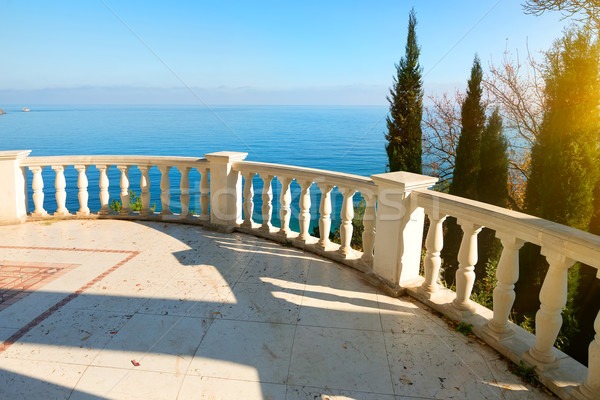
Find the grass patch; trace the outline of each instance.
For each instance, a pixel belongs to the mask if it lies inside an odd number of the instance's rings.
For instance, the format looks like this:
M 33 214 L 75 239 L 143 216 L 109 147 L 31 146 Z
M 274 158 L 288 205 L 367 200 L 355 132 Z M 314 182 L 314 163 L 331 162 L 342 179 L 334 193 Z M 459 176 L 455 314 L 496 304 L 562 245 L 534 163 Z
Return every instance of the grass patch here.
M 473 335 L 473 330 L 472 332 L 473 325 L 462 322 L 461 322 L 456 325 L 455 330 L 461 333 L 466 336 L 469 336 Z

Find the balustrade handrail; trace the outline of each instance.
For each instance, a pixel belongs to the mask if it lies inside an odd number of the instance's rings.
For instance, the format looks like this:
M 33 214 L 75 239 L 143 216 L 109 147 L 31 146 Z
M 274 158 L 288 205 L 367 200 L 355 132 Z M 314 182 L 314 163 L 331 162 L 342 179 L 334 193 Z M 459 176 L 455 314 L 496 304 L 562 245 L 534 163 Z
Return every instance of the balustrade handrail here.
M 355 189 L 359 192 L 367 192 L 377 194 L 377 186 L 370 178 L 357 175 L 325 170 L 287 165 L 260 162 L 244 161 L 233 162 L 233 169 L 242 173 L 246 172 L 265 173 L 275 176 L 284 176 L 301 180 L 311 180 L 319 183 L 316 178 L 322 178 L 324 183 L 328 183 L 334 186 L 351 188 Z
M 451 216 L 504 233 L 537 245 L 557 250 L 573 260 L 581 262 L 600 270 L 600 236 L 527 214 L 472 200 L 461 197 L 429 190 L 416 190 L 418 207 L 424 207 L 428 214 L 437 212 L 441 214 Z
M 28 167 L 35 166 L 62 165 L 114 165 L 135 166 L 139 165 L 152 166 L 170 166 L 197 167 L 199 163 L 209 163 L 205 158 L 191 157 L 155 156 L 131 155 L 75 155 L 71 156 L 46 156 L 28 157 L 21 160 L 19 165 Z

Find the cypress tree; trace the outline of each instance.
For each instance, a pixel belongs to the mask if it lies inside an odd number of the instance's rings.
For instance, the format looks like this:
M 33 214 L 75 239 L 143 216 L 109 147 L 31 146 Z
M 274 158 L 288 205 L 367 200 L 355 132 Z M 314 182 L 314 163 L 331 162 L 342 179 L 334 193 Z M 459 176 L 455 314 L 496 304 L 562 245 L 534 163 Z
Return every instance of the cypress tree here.
M 479 58 L 476 53 L 468 82 L 467 94 L 461 108 L 461 131 L 456 151 L 455 166 L 450 187 L 450 194 L 477 200 L 478 178 L 480 167 L 480 153 L 481 137 L 486 123 L 485 106 L 482 102 L 482 88 L 481 84 L 483 73 Z M 447 227 L 442 254 L 445 265 L 452 270 L 458 266 L 457 258 L 462 234 L 461 228 L 457 224 L 455 218 L 451 217 L 447 221 Z M 452 280 L 448 276 L 446 280 Z
M 422 136 L 421 128 L 423 95 L 421 69 L 418 60 L 420 52 L 415 31 L 417 22 L 414 7 L 409 14 L 408 33 L 404 56 L 396 66 L 397 74 L 394 78 L 394 86 L 390 90 L 390 95 L 386 98 L 390 104 L 390 113 L 386 120 L 388 132 L 385 136 L 387 141 L 386 150 L 388 157 L 388 168 L 390 172 L 397 171 L 407 171 L 421 174 Z
M 455 168 L 453 174 L 452 182 L 450 186 L 450 193 L 456 195 L 472 199 L 477 199 L 477 179 L 480 168 L 480 144 L 481 138 L 485 125 L 485 106 L 482 102 L 482 88 L 481 84 L 483 73 L 480 63 L 479 57 L 475 55 L 468 85 L 467 94 L 461 109 L 461 131 L 456 151 Z

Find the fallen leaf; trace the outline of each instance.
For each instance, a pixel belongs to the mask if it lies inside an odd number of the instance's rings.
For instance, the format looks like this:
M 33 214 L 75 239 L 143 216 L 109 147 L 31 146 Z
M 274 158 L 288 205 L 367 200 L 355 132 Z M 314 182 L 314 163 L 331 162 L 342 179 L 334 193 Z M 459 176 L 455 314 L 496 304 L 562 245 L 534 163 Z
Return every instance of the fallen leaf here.
M 118 332 L 116 331 L 112 331 L 108 333 L 112 334 L 116 334 Z
M 134 359 L 130 361 L 132 362 L 132 364 L 137 367 L 137 366 L 141 366 L 139 365 L 141 364 Z
M 342 347 L 345 349 L 347 349 L 347 346 L 343 345 Z

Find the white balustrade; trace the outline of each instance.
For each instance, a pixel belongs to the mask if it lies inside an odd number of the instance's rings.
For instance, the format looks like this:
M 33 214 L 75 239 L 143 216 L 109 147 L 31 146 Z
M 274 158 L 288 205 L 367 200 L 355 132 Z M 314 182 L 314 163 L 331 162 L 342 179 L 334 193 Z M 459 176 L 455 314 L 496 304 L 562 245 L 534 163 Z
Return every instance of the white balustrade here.
M 477 246 L 477 235 L 483 227 L 467 221 L 461 221 L 459 218 L 458 223 L 462 227 L 463 235 L 458 256 L 459 267 L 456 273 L 456 297 L 453 303 L 454 307 L 460 311 L 467 312 L 473 312 L 474 308 L 469 299 L 472 291 L 475 279 L 475 274 L 474 269 L 478 259 Z
M 558 366 L 553 347 L 559 332 L 562 325 L 562 318 L 561 313 L 567 302 L 568 286 L 568 268 L 575 262 L 558 251 L 542 248 L 542 254 L 546 257 L 549 267 L 540 291 L 539 298 L 541 303 L 540 308 L 536 314 L 535 322 L 536 332 L 536 343 L 528 352 L 524 354 L 524 359 L 528 362 L 537 366 L 539 370 L 545 370 L 552 369 Z
M 363 248 L 363 254 L 361 258 L 365 263 L 372 266 L 373 260 L 373 249 L 375 237 L 376 203 L 376 195 L 369 192 L 362 193 L 365 200 L 365 209 L 363 217 L 363 228 L 364 228 L 362 236 Z
M 141 192 L 140 199 L 141 197 L 142 208 L 140 211 L 140 216 L 148 216 L 153 214 L 153 212 L 150 208 L 150 183 L 149 174 L 150 166 L 141 165 L 137 167 L 139 168 L 141 173 L 140 184 Z
M 320 238 L 318 244 L 321 249 L 325 249 L 329 246 L 330 242 L 329 236 L 331 227 L 331 220 L 330 215 L 332 211 L 331 198 L 331 192 L 334 186 L 326 183 L 319 183 L 318 186 L 321 191 L 321 196 L 319 212 L 320 213 L 319 224 Z
M 487 332 L 498 340 L 505 339 L 514 334 L 509 325 L 508 321 L 516 296 L 514 288 L 519 276 L 519 251 L 525 242 L 514 236 L 502 233 L 497 233 L 496 236 L 501 240 L 503 248 L 496 272 L 497 284 L 493 292 L 493 319 L 488 323 Z
M 181 193 L 180 197 L 181 209 L 180 218 L 183 219 L 188 218 L 190 215 L 189 209 L 190 195 L 190 190 L 189 177 L 190 167 L 180 166 L 182 167 L 177 167 L 181 173 L 180 188 Z
M 438 291 L 438 280 L 441 263 L 441 259 L 440 255 L 443 247 L 443 223 L 446 219 L 446 215 L 436 215 L 432 213 L 428 215 L 430 224 L 426 240 L 426 254 L 423 261 L 424 269 L 424 281 L 420 288 L 421 292 L 429 296 Z
M 76 213 L 77 216 L 87 216 L 90 214 L 90 210 L 88 206 L 88 200 L 89 196 L 87 188 L 88 188 L 88 180 L 86 175 L 87 165 L 76 165 L 74 166 L 78 173 L 78 178 L 77 183 L 79 191 L 78 193 L 78 197 L 80 205 L 80 209 Z
M 200 218 L 207 221 L 210 217 L 209 210 L 210 199 L 209 195 L 210 187 L 208 173 L 208 168 L 197 168 L 201 175 L 200 186 L 200 197 L 201 213 Z
M 353 253 L 353 249 L 351 247 L 351 242 L 353 231 L 352 221 L 354 216 L 354 212 L 353 197 L 356 191 L 351 188 L 340 188 L 340 192 L 342 193 L 343 197 L 342 207 L 340 216 L 341 216 L 342 221 L 340 225 L 340 236 L 341 246 L 339 250 L 344 257 L 348 257 Z
M 119 213 L 121 215 L 127 215 L 131 213 L 130 203 L 129 184 L 129 180 L 128 173 L 130 166 L 124 165 L 118 165 L 117 168 L 121 171 L 120 184 L 121 191 L 120 194 L 121 205 L 121 209 Z
M 588 355 L 588 372 L 586 380 L 578 387 L 573 392 L 573 396 L 577 399 L 593 399 L 598 398 L 598 394 L 600 393 L 600 311 L 596 316 L 594 324 L 595 336 L 589 346 Z
M 252 217 L 254 209 L 254 204 L 253 199 L 254 195 L 253 182 L 254 177 L 257 173 L 249 172 L 244 174 L 244 201 L 243 205 L 245 218 L 241 226 L 252 228 L 253 226 L 253 222 Z
M 64 216 L 69 215 L 69 211 L 66 207 L 66 182 L 64 174 L 64 165 L 53 165 L 52 168 L 56 173 L 55 182 L 55 187 L 56 191 L 55 196 L 57 205 L 57 209 L 54 214 L 58 216 Z
M 35 207 L 33 214 L 35 216 L 46 216 L 47 213 L 43 206 L 44 198 L 43 188 L 44 186 L 42 174 L 43 166 L 33 166 L 29 168 L 33 174 L 32 184 L 33 194 L 33 199 Z
M 291 215 L 291 196 L 290 185 L 293 179 L 294 178 L 282 177 L 278 177 L 278 179 L 282 185 L 281 189 L 280 202 L 280 219 L 281 227 L 279 231 L 279 235 L 287 238 L 290 236 L 291 230 L 289 226 Z
M 301 188 L 300 202 L 299 203 L 300 209 L 299 220 L 300 232 L 298 238 L 305 242 L 310 238 L 309 228 L 310 224 L 310 208 L 311 204 L 310 193 L 310 187 L 313 183 L 312 180 L 300 180 L 298 182 Z
M 100 215 L 105 215 L 110 212 L 109 203 L 109 194 L 108 190 L 109 186 L 109 180 L 107 175 L 108 165 L 96 165 L 96 167 L 100 172 L 99 182 L 100 192 L 99 196 L 100 200 L 101 208 L 98 213 Z
M 159 169 L 161 173 L 161 181 L 160 185 L 161 193 L 160 197 L 161 201 L 161 205 L 162 209 L 159 215 L 162 216 L 172 215 L 172 211 L 170 209 L 170 183 L 169 172 L 171 168 L 170 166 L 160 166 Z
M 272 225 L 271 226 L 272 208 L 273 210 L 272 203 L 273 196 L 272 189 L 272 181 L 274 176 L 266 174 L 261 174 L 260 176 L 263 181 L 262 200 L 262 223 L 261 230 L 266 232 L 270 232 Z

